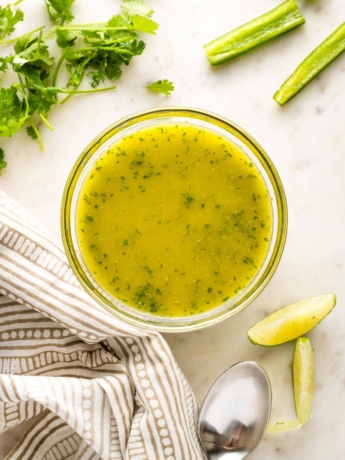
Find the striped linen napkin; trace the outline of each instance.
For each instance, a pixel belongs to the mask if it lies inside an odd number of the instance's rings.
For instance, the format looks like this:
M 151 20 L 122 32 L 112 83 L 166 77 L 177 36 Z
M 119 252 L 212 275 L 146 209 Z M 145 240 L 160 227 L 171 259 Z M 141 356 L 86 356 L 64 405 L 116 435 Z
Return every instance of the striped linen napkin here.
M 81 287 L 71 271 L 60 244 L 6 195 L 0 191 L 0 428 L 1 438 L 10 437 L 10 429 L 24 421 L 34 418 L 34 422 L 7 456 L 6 460 L 104 459 L 155 460 L 195 460 L 205 458 L 196 433 L 198 406 L 190 387 L 176 363 L 168 346 L 160 334 L 139 329 L 118 320 L 92 300 Z

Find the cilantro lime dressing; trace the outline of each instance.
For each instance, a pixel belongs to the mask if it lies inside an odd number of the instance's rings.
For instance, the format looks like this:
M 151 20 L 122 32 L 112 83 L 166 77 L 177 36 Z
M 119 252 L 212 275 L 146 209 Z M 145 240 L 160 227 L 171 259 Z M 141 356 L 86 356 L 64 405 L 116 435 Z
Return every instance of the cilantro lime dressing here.
M 207 311 L 229 300 L 246 287 L 257 273 L 267 253 L 271 236 L 272 209 L 266 186 L 260 173 L 238 146 L 214 132 L 192 125 L 179 124 L 175 125 L 166 124 L 141 130 L 120 140 L 98 159 L 84 181 L 77 203 L 77 237 L 83 259 L 90 272 L 103 289 L 128 305 L 142 311 L 164 316 L 187 316 Z

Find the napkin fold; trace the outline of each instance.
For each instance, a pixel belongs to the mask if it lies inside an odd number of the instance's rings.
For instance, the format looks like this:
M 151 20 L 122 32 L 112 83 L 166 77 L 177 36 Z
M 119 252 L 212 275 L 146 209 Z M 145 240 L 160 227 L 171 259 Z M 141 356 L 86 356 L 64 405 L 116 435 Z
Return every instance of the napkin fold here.
M 79 284 L 70 267 L 60 244 L 18 205 L 0 190 L 0 434 L 33 417 L 34 422 L 7 456 L 6 460 L 104 459 L 155 460 L 195 460 L 205 458 L 197 436 L 198 404 L 184 376 L 176 363 L 166 342 L 160 334 L 134 327 L 119 320 L 94 302 Z

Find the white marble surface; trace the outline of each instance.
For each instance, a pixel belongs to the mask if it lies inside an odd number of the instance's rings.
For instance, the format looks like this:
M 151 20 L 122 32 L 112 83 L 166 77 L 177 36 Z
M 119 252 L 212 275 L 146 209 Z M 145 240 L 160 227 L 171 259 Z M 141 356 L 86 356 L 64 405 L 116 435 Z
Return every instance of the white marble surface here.
M 94 136 L 117 119 L 141 109 L 164 105 L 189 106 L 210 110 L 228 118 L 244 128 L 264 147 L 278 169 L 285 187 L 289 210 L 289 228 L 286 248 L 277 272 L 264 292 L 240 314 L 218 325 L 198 332 L 166 336 L 176 358 L 200 401 L 218 375 L 230 365 L 244 359 L 255 360 L 265 368 L 271 379 L 273 391 L 272 422 L 294 416 L 291 379 L 292 343 L 270 349 L 253 346 L 246 337 L 246 331 L 254 323 L 274 310 L 306 297 L 333 291 L 338 297 L 337 308 L 309 335 L 315 348 L 316 370 L 316 385 L 312 419 L 301 431 L 266 435 L 263 442 L 248 458 L 255 460 L 279 459 L 340 460 L 345 459 L 344 429 L 345 397 L 345 329 L 344 238 L 345 214 L 344 189 L 345 165 L 345 54 L 339 58 L 283 109 L 271 99 L 275 91 L 294 68 L 312 49 L 345 20 L 345 1 L 339 0 L 297 1 L 307 20 L 304 26 L 251 53 L 220 68 L 209 68 L 202 46 L 205 42 L 280 4 L 275 0 L 230 2 L 226 0 L 196 0 L 178 1 L 148 0 L 160 25 L 158 35 L 145 37 L 147 47 L 143 55 L 135 59 L 125 71 L 114 92 L 88 96 L 77 96 L 61 107 L 55 107 L 49 116 L 54 132 L 41 128 L 46 152 L 40 152 L 37 145 L 24 134 L 0 141 L 7 154 L 8 166 L 0 178 L 0 188 L 14 198 L 51 230 L 59 236 L 59 211 L 62 192 L 69 171 L 81 151 Z M 96 7 L 89 2 L 76 1 L 74 11 L 78 22 L 104 21 L 118 11 L 119 1 L 99 0 Z M 45 22 L 44 4 L 35 0 L 26 0 L 20 6 L 27 14 L 26 30 Z M 174 82 L 177 90 L 168 98 L 148 92 L 144 86 L 160 78 L 168 78 Z

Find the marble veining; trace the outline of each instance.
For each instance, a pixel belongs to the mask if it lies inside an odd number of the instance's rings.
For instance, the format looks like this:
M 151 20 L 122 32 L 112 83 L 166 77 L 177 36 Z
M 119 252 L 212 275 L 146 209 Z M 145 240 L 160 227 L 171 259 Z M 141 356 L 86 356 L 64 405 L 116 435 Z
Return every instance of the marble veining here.
M 147 0 L 154 10 L 160 27 L 156 36 L 144 37 L 148 48 L 125 71 L 114 92 L 88 96 L 76 96 L 63 106 L 55 107 L 49 116 L 54 132 L 41 128 L 46 151 L 40 152 L 38 146 L 23 133 L 0 142 L 7 155 L 8 166 L 0 178 L 0 187 L 21 204 L 60 238 L 59 210 L 64 184 L 74 162 L 85 146 L 102 130 L 121 117 L 142 109 L 159 106 L 192 106 L 212 111 L 230 119 L 249 132 L 266 150 L 279 172 L 286 191 L 289 213 L 288 239 L 281 262 L 272 280 L 260 296 L 238 315 L 210 328 L 186 334 L 166 336 L 176 358 L 200 401 L 218 375 L 234 362 L 247 359 L 255 360 L 265 368 L 271 379 L 273 392 L 272 422 L 294 417 L 291 372 L 293 343 L 270 349 L 256 347 L 247 340 L 246 331 L 252 324 L 277 309 L 304 298 L 333 291 L 338 299 L 336 308 L 318 327 L 308 334 L 315 349 L 316 379 L 312 419 L 302 430 L 265 436 L 261 445 L 248 457 L 252 460 L 282 459 L 341 460 L 345 459 L 345 445 L 342 440 L 345 426 L 342 415 L 345 411 L 345 335 L 343 325 L 345 321 L 345 246 L 344 242 L 345 210 L 343 187 L 345 172 L 345 84 L 345 55 L 341 56 L 284 108 L 277 106 L 272 97 L 283 81 L 307 54 L 343 22 L 345 17 L 345 0 L 299 0 L 299 5 L 307 20 L 304 26 L 220 68 L 209 68 L 202 46 L 207 41 L 275 7 L 279 2 L 272 0 L 243 0 L 239 2 L 200 0 L 177 1 Z M 111 0 L 99 0 L 95 14 L 89 3 L 76 0 L 74 10 L 77 21 L 106 20 L 118 11 L 119 3 Z M 45 20 L 44 3 L 36 0 L 27 0 L 20 5 L 27 14 L 28 29 Z M 149 93 L 144 86 L 160 78 L 168 78 L 174 82 L 176 89 L 170 97 Z M 8 433 L 5 440 L 0 438 L 0 458 L 15 434 Z

